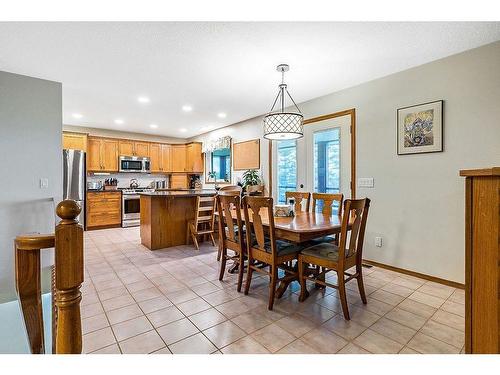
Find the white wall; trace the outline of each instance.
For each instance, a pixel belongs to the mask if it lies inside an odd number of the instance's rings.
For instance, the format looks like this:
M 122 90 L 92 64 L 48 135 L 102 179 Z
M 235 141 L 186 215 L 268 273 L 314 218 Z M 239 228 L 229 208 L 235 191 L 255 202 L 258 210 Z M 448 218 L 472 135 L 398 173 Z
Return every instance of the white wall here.
M 351 108 L 356 108 L 357 130 L 357 177 L 375 177 L 375 189 L 357 189 L 357 197 L 369 196 L 372 200 L 365 239 L 364 258 L 457 282 L 464 282 L 464 180 L 457 175 L 460 169 L 500 166 L 500 42 L 488 45 L 312 100 L 299 105 L 306 118 L 332 113 Z M 427 154 L 398 156 L 396 149 L 396 108 L 444 99 L 444 152 Z M 231 135 L 237 141 L 262 137 L 262 123 L 259 117 L 217 131 L 218 134 Z M 268 141 L 262 141 L 261 160 L 264 176 L 267 183 Z M 374 236 L 383 236 L 383 248 L 374 247 Z M 215 131 L 193 139 L 203 140 L 217 135 Z
M 15 298 L 14 271 L 14 258 L 13 241 L 16 235 L 28 232 L 54 232 L 55 219 L 53 198 L 56 203 L 60 201 L 62 196 L 62 166 L 61 141 L 62 119 L 62 88 L 60 83 L 23 76 L 0 71 L 0 175 L 2 179 L 2 186 L 0 190 L 0 303 Z M 50 181 L 47 189 L 40 189 L 40 178 L 46 178 Z

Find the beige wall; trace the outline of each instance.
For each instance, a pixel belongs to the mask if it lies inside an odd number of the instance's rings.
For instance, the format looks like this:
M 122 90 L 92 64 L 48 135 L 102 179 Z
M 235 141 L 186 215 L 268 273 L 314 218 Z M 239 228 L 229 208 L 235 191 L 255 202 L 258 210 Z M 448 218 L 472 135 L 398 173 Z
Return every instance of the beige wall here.
M 69 125 L 63 125 L 63 130 L 66 131 L 87 133 L 91 135 L 98 136 L 117 138 L 138 140 L 154 142 L 171 143 L 173 144 L 178 143 L 186 143 L 186 140 L 181 138 L 166 137 L 162 136 L 158 136 L 147 134 L 119 131 L 89 127 L 84 127 Z
M 358 197 L 368 196 L 372 201 L 365 239 L 364 258 L 457 282 L 464 282 L 464 180 L 458 176 L 459 169 L 500 166 L 500 51 L 500 42 L 488 45 L 309 101 L 299 105 L 306 119 L 351 108 L 357 109 L 357 177 L 374 177 L 375 188 L 357 188 Z M 398 156 L 396 149 L 396 108 L 444 99 L 444 152 L 427 154 Z M 202 141 L 217 135 L 232 135 L 237 142 L 262 136 L 262 123 L 259 117 L 194 138 Z M 261 157 L 264 178 L 268 176 L 267 166 L 268 162 L 267 141 L 262 141 Z M 374 247 L 374 236 L 383 236 L 383 248 Z

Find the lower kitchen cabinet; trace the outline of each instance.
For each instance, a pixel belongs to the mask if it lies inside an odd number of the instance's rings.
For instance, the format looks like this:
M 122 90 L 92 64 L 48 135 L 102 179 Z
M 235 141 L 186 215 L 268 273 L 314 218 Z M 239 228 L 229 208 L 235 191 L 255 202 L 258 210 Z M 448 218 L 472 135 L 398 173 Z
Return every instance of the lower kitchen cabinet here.
M 122 214 L 121 210 L 122 204 L 121 191 L 110 191 L 108 192 L 87 192 L 86 215 L 86 226 L 88 230 L 102 228 L 121 227 Z

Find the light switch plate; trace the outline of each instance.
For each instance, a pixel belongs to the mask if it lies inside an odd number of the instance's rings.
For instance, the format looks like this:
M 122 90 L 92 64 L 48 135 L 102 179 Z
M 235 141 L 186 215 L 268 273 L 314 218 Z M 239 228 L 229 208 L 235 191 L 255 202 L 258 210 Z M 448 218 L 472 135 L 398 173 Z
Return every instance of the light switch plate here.
M 375 246 L 378 247 L 382 247 L 382 237 L 375 237 Z
M 49 182 L 48 178 L 40 178 L 40 188 L 43 189 L 47 189 L 49 184 Z
M 374 186 L 374 178 L 358 178 L 358 187 L 365 188 L 373 188 Z

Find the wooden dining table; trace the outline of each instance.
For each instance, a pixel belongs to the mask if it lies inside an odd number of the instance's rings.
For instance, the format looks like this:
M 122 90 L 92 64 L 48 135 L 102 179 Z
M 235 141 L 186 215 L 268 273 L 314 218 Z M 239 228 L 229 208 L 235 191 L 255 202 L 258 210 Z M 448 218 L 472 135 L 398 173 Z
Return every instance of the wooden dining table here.
M 318 212 L 301 211 L 295 213 L 294 217 L 274 217 L 275 237 L 278 240 L 284 240 L 299 244 L 304 244 L 314 239 L 326 236 L 340 233 L 341 229 L 341 222 L 342 218 L 337 215 L 329 215 Z M 286 290 L 289 284 L 293 281 L 298 280 L 298 276 L 289 274 L 281 281 L 277 291 L 277 297 L 280 298 Z M 269 231 L 269 218 L 267 209 L 263 208 L 260 212 L 261 219 L 265 230 Z M 236 220 L 236 210 L 232 210 L 232 217 Z M 252 223 L 252 217 L 251 210 L 249 210 L 249 219 Z M 241 214 L 242 220 L 244 220 L 244 214 L 242 209 Z M 352 229 L 349 224 L 348 230 Z

